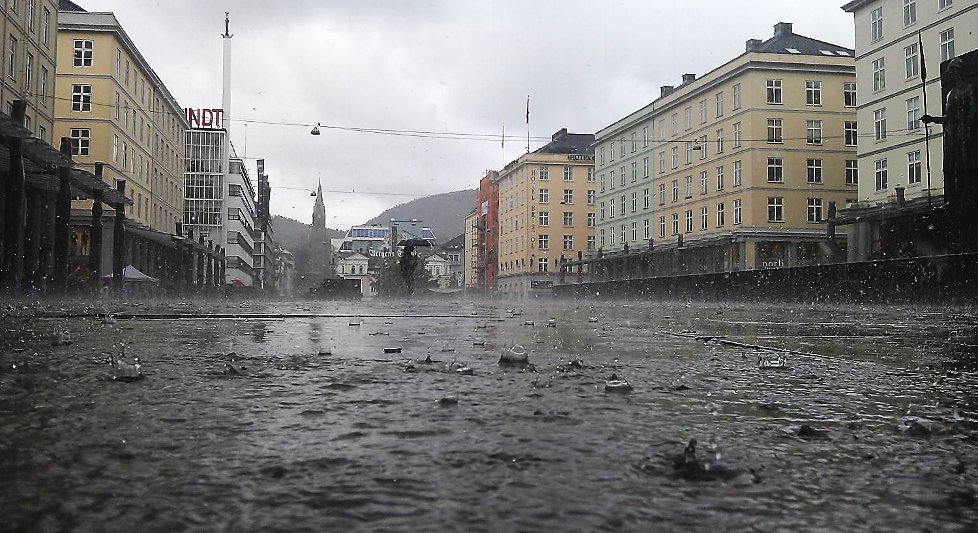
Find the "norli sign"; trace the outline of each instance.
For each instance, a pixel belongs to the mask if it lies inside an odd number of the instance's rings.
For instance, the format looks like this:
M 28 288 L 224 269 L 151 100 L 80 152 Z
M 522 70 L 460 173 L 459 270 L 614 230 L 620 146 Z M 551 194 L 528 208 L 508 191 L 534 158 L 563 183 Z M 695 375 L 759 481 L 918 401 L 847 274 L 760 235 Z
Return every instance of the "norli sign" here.
M 217 108 L 199 108 L 201 109 L 185 108 L 186 119 L 192 128 L 203 129 L 223 129 L 223 109 Z

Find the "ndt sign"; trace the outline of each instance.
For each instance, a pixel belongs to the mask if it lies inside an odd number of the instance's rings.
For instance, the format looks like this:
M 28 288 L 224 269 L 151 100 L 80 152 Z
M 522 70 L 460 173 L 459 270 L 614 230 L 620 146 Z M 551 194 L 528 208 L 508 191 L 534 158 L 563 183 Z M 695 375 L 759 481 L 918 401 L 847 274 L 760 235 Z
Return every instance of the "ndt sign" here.
M 199 109 L 187 108 L 185 112 L 187 120 L 192 128 L 205 129 L 223 129 L 223 109 L 215 108 L 210 109 L 204 108 Z

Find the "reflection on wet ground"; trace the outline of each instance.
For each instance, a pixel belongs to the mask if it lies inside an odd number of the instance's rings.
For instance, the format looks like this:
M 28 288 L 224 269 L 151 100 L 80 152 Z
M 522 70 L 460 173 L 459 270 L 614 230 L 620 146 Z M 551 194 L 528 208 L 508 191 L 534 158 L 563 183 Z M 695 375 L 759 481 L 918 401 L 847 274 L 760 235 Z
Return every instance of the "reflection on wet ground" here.
M 369 529 L 710 529 L 966 529 L 978 522 L 978 392 L 975 372 L 976 318 L 974 309 L 685 304 L 680 303 L 565 301 L 538 302 L 414 302 L 246 304 L 183 302 L 110 308 L 6 307 L 0 330 L 0 529 L 255 529 L 308 530 Z M 144 378 L 127 383 L 114 379 L 110 363 L 124 342 L 128 356 L 138 356 Z M 526 348 L 529 364 L 500 365 L 500 354 Z M 71 344 L 52 343 L 68 309 Z M 248 318 L 206 318 L 208 313 L 243 314 Z M 631 387 L 630 392 L 609 381 L 611 374 Z

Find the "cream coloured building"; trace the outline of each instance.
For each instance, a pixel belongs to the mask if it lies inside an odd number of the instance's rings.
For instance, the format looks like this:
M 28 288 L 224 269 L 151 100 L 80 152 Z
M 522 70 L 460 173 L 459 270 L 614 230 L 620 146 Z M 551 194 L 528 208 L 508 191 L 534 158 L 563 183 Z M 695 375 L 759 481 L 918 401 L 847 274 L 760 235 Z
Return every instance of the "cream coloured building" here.
M 479 286 L 477 263 L 479 259 L 478 239 L 478 207 L 470 211 L 464 218 L 464 242 L 462 258 L 463 278 L 463 285 L 467 291 L 471 291 L 478 290 Z
M 548 293 L 558 278 L 561 256 L 569 260 L 588 253 L 594 248 L 594 238 L 596 183 L 594 173 L 593 134 L 569 134 L 565 128 L 553 135 L 550 143 L 509 163 L 498 175 L 498 273 L 496 283 L 497 291 L 511 296 L 525 297 L 537 293 Z
M 681 86 L 662 86 L 661 96 L 652 103 L 596 133 L 597 212 L 597 242 L 602 258 L 599 268 L 622 276 L 667 275 L 801 265 L 845 258 L 826 236 L 825 222 L 831 202 L 840 207 L 856 200 L 859 177 L 856 167 L 857 130 L 853 50 L 795 34 L 791 23 L 777 23 L 773 36 L 765 41 L 749 39 L 744 53 L 700 77 L 685 73 Z M 632 258 L 644 254 L 639 264 L 625 265 L 626 249 Z
M 0 99 L 3 103 L 4 114 L 11 115 L 13 100 L 26 100 L 27 108 L 24 126 L 38 138 L 57 147 L 60 143 L 53 141 L 55 106 L 55 65 L 57 45 L 56 33 L 58 16 L 57 2 L 50 0 L 5 0 L 0 7 L 3 17 L 3 56 L 0 62 Z
M 858 101 L 857 116 L 860 138 L 858 154 L 860 176 L 859 197 L 862 204 L 868 206 L 895 201 L 896 187 L 904 188 L 906 199 L 944 194 L 943 165 L 943 127 L 931 125 L 930 142 L 925 142 L 925 127 L 919 120 L 924 113 L 924 102 L 921 57 L 925 59 L 927 111 L 932 115 L 942 115 L 940 63 L 978 47 L 978 0 L 855 0 L 842 7 L 853 14 L 855 26 L 857 94 Z M 931 171 L 926 170 L 928 159 Z
M 74 139 L 74 158 L 79 167 L 92 171 L 96 162 L 104 163 L 103 179 L 113 187 L 118 180 L 125 180 L 126 194 L 134 202 L 127 210 L 127 217 L 155 230 L 173 234 L 181 217 L 184 195 L 184 140 L 188 124 L 181 108 L 112 13 L 82 11 L 60 11 L 57 32 L 58 47 L 55 116 L 55 138 L 65 136 Z M 88 210 L 90 203 L 77 202 L 72 208 Z

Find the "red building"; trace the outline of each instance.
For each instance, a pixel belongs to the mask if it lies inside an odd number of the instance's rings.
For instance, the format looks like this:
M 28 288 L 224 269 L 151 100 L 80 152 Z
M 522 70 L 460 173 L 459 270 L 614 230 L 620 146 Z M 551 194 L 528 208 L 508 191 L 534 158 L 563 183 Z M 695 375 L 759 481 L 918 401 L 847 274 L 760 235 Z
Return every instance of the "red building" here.
M 476 266 L 477 275 L 481 277 L 479 285 L 487 296 L 494 293 L 497 270 L 498 249 L 498 179 L 499 175 L 497 171 L 490 171 L 480 181 L 480 185 L 477 197 L 477 205 L 478 221 L 477 225 L 478 259 Z

